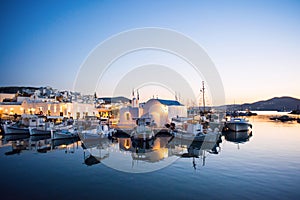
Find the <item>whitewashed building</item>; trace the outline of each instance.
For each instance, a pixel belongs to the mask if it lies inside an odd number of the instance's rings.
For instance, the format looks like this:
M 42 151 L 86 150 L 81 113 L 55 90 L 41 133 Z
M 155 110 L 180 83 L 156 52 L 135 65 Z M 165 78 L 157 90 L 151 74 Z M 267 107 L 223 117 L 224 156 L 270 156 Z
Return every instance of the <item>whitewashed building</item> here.
M 133 126 L 136 125 L 136 119 L 139 118 L 144 118 L 148 119 L 153 123 L 157 125 L 157 127 L 164 127 L 165 123 L 170 123 L 172 118 L 177 117 L 187 117 L 187 108 L 183 105 L 178 102 L 179 101 L 171 100 L 155 99 L 151 99 L 146 102 L 147 103 L 140 104 L 140 107 L 136 101 L 132 101 L 135 102 L 132 106 L 125 107 L 120 109 L 120 118 L 119 125 L 121 126 L 125 125 L 129 126 Z
M 21 101 L 13 102 L 4 102 L 0 103 L 0 115 L 10 115 L 19 114 L 17 115 L 26 114 L 39 114 L 51 116 L 55 116 L 72 117 L 77 119 L 82 118 L 86 116 L 95 116 L 99 114 L 93 103 L 84 103 L 74 102 L 72 103 L 68 102 L 48 101 L 40 99 L 35 99 L 27 98 L 20 102 Z

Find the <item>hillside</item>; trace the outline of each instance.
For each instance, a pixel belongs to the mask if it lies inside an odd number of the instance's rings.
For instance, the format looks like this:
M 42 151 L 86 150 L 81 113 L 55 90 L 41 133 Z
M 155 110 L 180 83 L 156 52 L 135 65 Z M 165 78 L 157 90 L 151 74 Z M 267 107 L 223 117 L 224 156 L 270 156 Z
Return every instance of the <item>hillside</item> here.
M 8 87 L 0 87 L 0 93 L 14 94 L 18 92 L 19 90 L 19 92 L 25 90 L 31 90 L 33 91 L 39 89 L 38 87 L 23 87 L 15 86 L 12 86 Z
M 295 110 L 298 108 L 299 110 L 300 104 L 300 99 L 295 98 L 291 97 L 283 96 L 285 97 L 276 97 L 266 100 L 264 100 L 252 103 L 248 103 L 236 105 L 227 105 L 227 109 L 230 110 L 243 110 L 247 109 L 252 110 L 268 110 L 287 111 Z

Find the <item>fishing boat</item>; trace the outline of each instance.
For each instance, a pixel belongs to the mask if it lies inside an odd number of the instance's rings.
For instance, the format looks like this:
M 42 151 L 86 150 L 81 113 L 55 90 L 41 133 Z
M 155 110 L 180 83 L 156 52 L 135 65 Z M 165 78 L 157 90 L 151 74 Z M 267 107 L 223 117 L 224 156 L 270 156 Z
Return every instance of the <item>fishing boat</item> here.
M 29 128 L 26 126 L 21 125 L 17 123 L 15 124 L 10 125 L 4 124 L 3 128 L 4 126 L 4 133 L 7 134 L 29 134 Z
M 187 133 L 179 132 L 174 132 L 174 136 L 177 138 L 181 139 L 186 140 L 197 142 L 206 142 L 215 143 L 220 140 L 221 133 L 217 132 L 210 131 L 207 133 L 201 133 L 195 134 L 197 135 Z
M 29 132 L 31 136 L 34 135 L 49 135 L 51 134 L 51 130 L 55 131 L 58 130 L 69 129 L 73 127 L 73 122 L 70 120 L 66 121 L 63 123 L 62 124 L 63 117 L 61 116 L 46 116 L 47 122 L 43 123 L 43 124 L 36 127 L 29 127 Z
M 209 128 L 208 129 L 204 129 L 202 124 L 189 118 L 181 117 L 176 117 L 178 118 L 173 118 L 170 126 L 170 133 L 176 138 L 192 141 L 199 142 L 210 142 L 214 143 L 218 141 L 219 140 L 221 135 L 218 128 L 216 128 L 213 130 Z
M 51 138 L 54 140 L 59 139 L 74 138 L 78 137 L 78 131 L 75 129 L 62 129 L 64 130 L 59 130 L 55 131 L 51 130 Z
M 38 135 L 49 135 L 51 134 L 51 130 L 54 130 L 54 125 L 51 121 L 51 123 L 46 123 L 42 126 L 36 127 L 29 127 L 29 132 L 31 136 Z
M 134 131 L 132 131 L 130 136 L 134 138 L 135 139 L 143 139 L 145 140 L 152 139 L 154 136 L 155 135 L 153 129 L 150 127 L 146 125 L 139 125 L 132 130 Z
M 113 135 L 115 133 L 115 129 L 111 128 L 110 129 L 107 125 L 99 124 L 101 125 L 97 125 L 95 128 L 83 130 L 78 131 L 78 134 L 81 139 L 94 138 L 106 138 Z
M 6 134 L 29 134 L 29 128 L 32 127 L 36 127 L 43 126 L 45 122 L 45 119 L 36 115 L 32 115 L 24 114 L 21 116 L 21 120 L 13 124 L 4 124 L 3 126 L 5 135 Z
M 231 131 L 247 131 L 251 129 L 252 127 L 252 126 L 246 119 L 242 118 L 231 118 L 230 120 L 225 122 L 225 125 L 224 130 Z
M 149 122 L 148 124 L 148 121 L 151 121 L 151 119 L 147 117 L 143 117 L 145 118 L 137 118 L 136 120 L 137 126 L 133 128 L 133 129 L 129 135 L 134 139 L 139 139 L 148 140 L 153 139 L 155 135 L 153 129 L 153 125 Z

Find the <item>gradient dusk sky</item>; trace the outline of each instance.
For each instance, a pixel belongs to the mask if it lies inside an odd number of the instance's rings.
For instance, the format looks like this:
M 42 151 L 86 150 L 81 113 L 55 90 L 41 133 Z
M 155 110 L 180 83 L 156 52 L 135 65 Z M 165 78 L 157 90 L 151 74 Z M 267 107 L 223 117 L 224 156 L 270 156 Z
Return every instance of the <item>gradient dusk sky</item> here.
M 191 38 L 202 47 L 213 61 L 222 79 L 226 97 L 226 103 L 242 103 L 271 98 L 275 96 L 292 96 L 300 99 L 300 1 L 262 1 L 243 0 L 239 1 L 198 0 L 194 1 L 161 1 L 155 0 L 129 1 L 90 1 L 44 0 L 40 1 L 18 0 L 1 0 L 0 4 L 1 48 L 0 59 L 1 73 L 0 86 L 49 86 L 63 90 L 72 90 L 74 81 L 81 65 L 93 49 L 100 43 L 111 36 L 127 30 L 146 27 L 156 27 L 165 28 L 177 31 Z M 129 98 L 132 91 L 127 91 Z M 202 86 L 199 80 L 198 89 Z

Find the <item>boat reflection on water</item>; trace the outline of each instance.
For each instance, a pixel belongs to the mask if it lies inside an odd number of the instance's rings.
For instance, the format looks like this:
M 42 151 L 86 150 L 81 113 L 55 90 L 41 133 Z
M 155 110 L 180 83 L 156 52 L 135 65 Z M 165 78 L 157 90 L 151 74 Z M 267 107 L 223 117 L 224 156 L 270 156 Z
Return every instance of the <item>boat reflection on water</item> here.
M 46 135 L 36 136 L 31 136 L 28 134 L 20 134 L 16 135 L 10 134 L 4 136 L 1 141 L 1 147 L 6 146 L 11 146 L 11 150 L 4 153 L 7 155 L 19 154 L 26 151 L 35 151 L 39 153 L 46 153 L 46 152 L 55 150 L 64 149 L 66 153 L 74 153 L 75 149 L 75 143 L 79 141 L 79 139 L 77 138 L 68 139 L 56 140 L 51 140 L 51 137 Z M 78 143 L 77 146 L 78 148 Z
M 159 137 L 153 138 L 149 140 L 138 139 L 128 138 L 129 139 L 121 138 L 119 140 L 119 146 L 121 150 L 126 151 L 130 151 L 133 160 L 137 161 L 139 160 L 152 163 L 157 162 L 163 159 L 168 157 L 169 153 L 167 144 L 168 145 L 172 138 L 171 136 L 167 137 Z
M 196 159 L 200 159 L 200 162 L 202 162 L 202 166 L 205 166 L 206 159 L 209 154 L 218 154 L 220 151 L 221 150 L 219 145 L 222 141 L 220 140 L 222 139 L 218 140 L 214 143 L 205 141 L 199 142 L 201 141 L 193 141 L 191 144 L 187 145 L 181 142 L 185 142 L 181 140 L 177 141 L 177 144 L 180 143 L 182 144 L 179 144 L 187 147 L 187 152 L 180 155 L 179 156 L 183 158 L 192 158 L 192 161 L 193 167 L 196 171 L 197 167 L 196 168 L 197 164 Z
M 108 152 L 109 147 L 113 144 L 113 141 L 107 137 L 100 137 L 96 138 L 86 138 L 81 140 L 82 142 L 82 144 L 81 145 L 84 151 L 83 154 L 84 164 L 87 164 L 85 165 L 90 166 L 101 163 L 101 160 L 103 160 L 109 157 L 109 150 Z
M 225 140 L 238 144 L 238 149 L 240 148 L 239 144 L 248 142 L 252 136 L 252 131 L 241 131 L 237 132 L 233 131 L 227 131 L 222 134 L 225 136 Z
M 193 141 L 193 142 L 175 137 L 170 135 L 158 135 L 153 138 L 145 140 L 145 139 L 133 137 L 125 137 L 105 138 L 82 140 L 84 151 L 84 164 L 89 166 L 101 163 L 121 171 L 139 172 L 152 171 L 159 169 L 173 162 L 179 158 L 189 158 L 193 159 L 193 167 L 196 168 L 195 159 L 202 158 L 203 162 L 203 165 L 205 165 L 206 154 L 218 154 L 220 149 L 219 144 L 221 140 L 215 141 L 217 142 Z
M 30 139 L 32 142 L 37 141 L 49 139 L 51 139 L 51 136 L 49 135 L 32 135 L 34 136 L 30 136 Z
M 2 146 L 9 145 L 11 142 L 11 147 L 13 148 L 9 151 L 5 152 L 5 155 L 9 155 L 20 154 L 22 151 L 30 149 L 29 148 L 29 141 L 30 135 L 28 134 L 11 134 L 7 135 L 3 135 L 5 136 L 2 138 Z
M 7 135 L 4 135 L 4 140 L 7 141 L 14 141 L 21 140 L 25 140 L 30 138 L 30 135 L 28 134 L 11 134 Z
M 249 141 L 249 140 L 252 136 L 252 131 L 241 131 L 237 132 L 231 131 L 227 131 L 224 135 L 226 140 L 231 142 L 238 143 L 244 143 L 248 141 Z
M 164 168 L 178 159 L 190 159 L 195 170 L 201 161 L 204 167 L 208 155 L 213 154 L 219 154 L 220 150 L 219 144 L 223 141 L 222 140 L 210 141 L 200 141 L 196 140 L 192 141 L 176 137 L 172 135 L 164 134 L 158 134 L 154 137 L 150 139 L 137 138 L 124 135 L 92 138 L 87 138 L 80 140 L 76 138 L 57 140 L 53 140 L 48 136 L 38 136 L 20 135 L 15 135 L 4 136 L 1 140 L 1 144 L 0 148 L 6 146 L 12 147 L 4 154 L 6 155 L 21 154 L 25 152 L 33 152 L 44 153 L 62 151 L 66 153 L 77 153 L 75 150 L 82 146 L 83 152 L 83 164 L 90 166 L 99 164 L 103 164 L 116 170 L 135 173 L 148 172 Z M 249 135 L 244 135 L 244 132 L 228 132 L 224 138 L 229 141 L 240 142 L 247 140 Z

